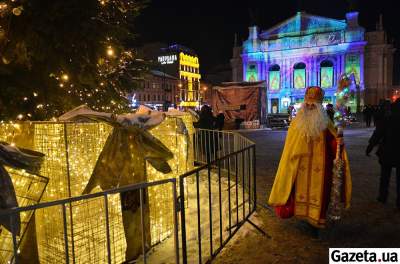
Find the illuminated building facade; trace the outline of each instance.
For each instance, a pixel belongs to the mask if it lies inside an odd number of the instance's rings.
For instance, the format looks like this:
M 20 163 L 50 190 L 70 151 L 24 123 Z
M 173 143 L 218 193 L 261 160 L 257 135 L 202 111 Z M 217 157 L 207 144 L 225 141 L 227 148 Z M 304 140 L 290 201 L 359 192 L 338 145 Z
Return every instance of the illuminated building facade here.
M 369 51 L 367 41 L 369 34 L 358 23 L 358 12 L 351 12 L 346 14 L 346 20 L 338 20 L 312 15 L 300 11 L 294 16 L 288 19 L 266 31 L 259 32 L 257 25 L 250 27 L 248 40 L 244 41 L 242 47 L 235 46 L 233 50 L 233 57 L 231 61 L 233 81 L 245 81 L 252 82 L 265 80 L 267 84 L 267 97 L 268 113 L 286 113 L 289 105 L 298 105 L 304 101 L 305 87 L 317 85 L 322 87 L 325 91 L 324 103 L 335 103 L 335 95 L 337 82 L 341 74 L 346 73 L 352 75 L 356 81 L 353 85 L 350 106 L 354 112 L 365 103 L 375 103 L 376 97 L 369 96 L 368 92 L 374 89 L 369 82 L 363 77 L 370 74 L 372 78 L 380 73 L 365 65 L 365 62 L 373 61 L 374 53 Z M 379 70 L 386 67 L 386 72 L 391 72 L 392 62 L 392 51 L 389 46 L 387 54 L 387 61 L 383 61 L 382 65 L 378 65 Z M 386 79 L 386 85 L 391 86 L 391 76 L 381 77 Z M 380 47 L 376 45 L 377 53 L 382 53 Z
M 136 90 L 135 92 L 131 94 L 132 102 L 133 105 L 147 105 L 155 107 L 161 111 L 166 101 L 169 106 L 175 106 L 179 105 L 180 101 L 180 94 L 179 79 L 166 73 L 161 72 L 156 70 L 151 70 L 149 74 L 145 76 L 145 77 L 141 84 L 141 89 Z
M 180 106 L 185 107 L 196 107 L 200 105 L 201 98 L 200 91 L 200 81 L 201 77 L 199 67 L 199 59 L 196 53 L 192 50 L 181 45 L 176 44 L 162 49 L 161 54 L 157 58 L 160 71 L 164 72 L 170 75 L 175 76 L 180 80 L 179 87 L 180 85 Z

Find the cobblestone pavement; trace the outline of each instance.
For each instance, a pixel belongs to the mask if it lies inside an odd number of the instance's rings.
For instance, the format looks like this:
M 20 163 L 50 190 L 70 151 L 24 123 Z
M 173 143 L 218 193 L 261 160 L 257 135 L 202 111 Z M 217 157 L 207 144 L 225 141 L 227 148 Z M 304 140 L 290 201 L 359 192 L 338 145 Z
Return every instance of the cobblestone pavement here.
M 392 175 L 388 205 L 382 205 L 376 202 L 379 179 L 379 166 L 375 155 L 365 156 L 365 149 L 369 138 L 373 130 L 364 128 L 352 128 L 345 130 L 345 141 L 350 161 L 353 184 L 352 206 L 346 213 L 342 221 L 331 227 L 320 232 L 317 238 L 306 225 L 296 219 L 282 220 L 278 219 L 271 210 L 265 207 L 267 198 L 271 189 L 286 135 L 286 131 L 254 131 L 242 133 L 256 142 L 257 160 L 257 190 L 259 207 L 255 215 L 251 219 L 273 238 L 264 237 L 249 225 L 245 224 L 237 234 L 220 253 L 213 263 L 328 263 L 328 253 L 330 247 L 400 247 L 400 213 L 395 206 L 395 179 Z

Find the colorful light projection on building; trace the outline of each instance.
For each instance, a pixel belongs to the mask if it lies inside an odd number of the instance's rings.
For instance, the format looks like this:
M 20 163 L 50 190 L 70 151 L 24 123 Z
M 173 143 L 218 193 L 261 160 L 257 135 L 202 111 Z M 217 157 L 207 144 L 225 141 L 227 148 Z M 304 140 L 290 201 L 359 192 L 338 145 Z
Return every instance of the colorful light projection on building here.
M 250 82 L 254 82 L 258 81 L 258 72 L 257 65 L 255 64 L 249 64 L 246 73 L 246 81 Z
M 306 65 L 303 63 L 297 63 L 294 67 L 294 88 L 297 89 L 304 89 L 306 85 Z
M 278 65 L 274 65 L 270 67 L 269 72 L 269 89 L 275 91 L 279 90 L 280 88 L 280 68 Z
M 320 84 L 321 88 L 327 89 L 328 88 L 332 88 L 334 83 L 333 80 L 334 76 L 333 75 L 334 71 L 332 62 L 328 60 L 325 60 L 321 62 L 320 67 Z
M 321 67 L 321 88 L 331 88 L 333 85 L 333 67 Z
M 279 90 L 280 86 L 280 72 L 278 71 L 270 71 L 269 74 L 269 86 L 270 90 Z
M 358 85 L 360 82 L 360 56 L 357 54 L 350 54 L 346 55 L 346 63 L 345 70 L 347 75 L 349 75 L 354 74 L 356 82 Z

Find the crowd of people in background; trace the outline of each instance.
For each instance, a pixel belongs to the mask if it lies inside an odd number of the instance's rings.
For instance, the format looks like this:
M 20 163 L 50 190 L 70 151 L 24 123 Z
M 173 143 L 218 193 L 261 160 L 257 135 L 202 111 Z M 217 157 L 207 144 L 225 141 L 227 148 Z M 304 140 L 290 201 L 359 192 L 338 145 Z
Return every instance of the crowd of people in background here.
M 224 126 L 225 118 L 223 113 L 221 110 L 215 117 L 211 107 L 207 105 L 203 105 L 201 109 L 199 113 L 198 112 L 199 117 L 198 121 L 193 123 L 195 128 L 205 129 L 197 135 L 197 139 L 194 139 L 195 142 L 201 142 L 205 147 L 198 146 L 196 143 L 194 148 L 199 147 L 199 151 L 203 156 L 208 163 L 214 158 L 216 153 L 220 148 L 219 144 L 220 138 L 219 140 L 220 135 L 212 130 L 222 130 Z
M 373 126 L 376 126 L 378 121 L 382 119 L 387 111 L 390 110 L 391 105 L 390 101 L 384 100 L 383 100 L 378 104 L 380 105 L 365 105 L 363 111 L 362 110 L 364 121 L 367 127 L 371 127 L 371 121 L 373 124 Z
M 214 116 L 214 115 L 213 111 L 211 107 L 207 105 L 203 105 L 201 109 L 198 113 L 199 117 L 198 121 L 194 123 L 194 127 L 204 129 L 213 129 L 222 130 L 224 126 L 225 121 L 225 117 L 223 113 L 223 111 L 219 111 L 217 115 Z

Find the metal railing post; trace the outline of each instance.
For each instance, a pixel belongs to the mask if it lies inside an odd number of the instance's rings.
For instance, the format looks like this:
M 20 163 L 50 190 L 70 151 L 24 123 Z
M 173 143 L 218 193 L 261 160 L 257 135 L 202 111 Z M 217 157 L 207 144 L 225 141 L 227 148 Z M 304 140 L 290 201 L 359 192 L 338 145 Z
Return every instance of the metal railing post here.
M 64 202 L 62 205 L 63 218 L 64 236 L 65 249 L 66 255 L 66 264 L 69 264 L 69 255 L 68 238 L 68 233 L 66 212 L 66 208 Z
M 236 201 L 236 225 L 240 224 L 239 223 L 239 209 L 238 188 L 238 153 L 236 153 L 235 158 L 235 177 L 236 183 L 235 183 Z
M 196 189 L 197 207 L 197 213 L 198 235 L 198 240 L 199 260 L 199 264 L 201 264 L 202 260 L 202 255 L 201 236 L 201 222 L 200 209 L 200 199 L 199 180 L 199 173 L 197 170 L 196 175 Z
M 104 194 L 104 201 L 105 211 L 106 229 L 107 255 L 108 263 L 110 264 L 112 263 L 111 256 L 111 246 L 110 237 L 109 220 L 109 215 L 108 202 L 108 198 L 107 194 Z
M 221 175 L 221 162 L 219 158 L 218 163 L 218 181 L 219 199 L 219 211 L 220 235 L 220 247 L 222 247 L 222 241 L 223 237 L 222 232 L 222 200 Z M 225 160 L 224 161 L 225 163 Z
M 228 157 L 228 214 L 229 220 L 228 218 L 229 228 L 229 236 L 231 236 L 231 204 L 230 187 L 231 189 L 230 184 L 230 157 Z
M 139 189 L 140 197 L 140 209 L 141 223 L 142 233 L 141 231 L 142 237 L 142 251 L 144 264 L 148 263 L 147 262 L 146 253 L 145 229 L 144 216 L 144 197 L 143 199 L 144 193 L 143 188 L 141 188 Z
M 179 259 L 179 240 L 178 233 L 179 235 L 178 228 L 178 208 L 177 187 L 176 180 L 177 179 L 173 178 L 172 185 L 173 198 L 173 202 L 174 224 L 174 237 L 175 257 L 175 263 L 178 264 L 179 264 L 180 260 Z
M 257 198 L 256 181 L 256 145 L 252 146 L 253 152 L 253 187 L 254 185 L 253 194 L 254 192 L 253 211 L 257 210 L 256 209 L 257 203 Z
M 11 229 L 12 233 L 13 249 L 14 259 L 14 263 L 17 264 L 19 263 L 18 256 L 18 249 L 17 234 L 16 234 L 17 232 L 15 224 L 16 220 L 15 221 L 16 213 L 12 212 L 10 220 L 11 220 Z
M 184 196 L 185 198 L 184 189 L 184 177 L 180 176 L 179 181 L 180 196 L 179 199 L 180 209 L 181 223 L 181 227 L 182 247 L 182 260 L 183 264 L 187 264 L 187 254 L 186 235 L 186 228 L 185 211 Z

